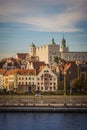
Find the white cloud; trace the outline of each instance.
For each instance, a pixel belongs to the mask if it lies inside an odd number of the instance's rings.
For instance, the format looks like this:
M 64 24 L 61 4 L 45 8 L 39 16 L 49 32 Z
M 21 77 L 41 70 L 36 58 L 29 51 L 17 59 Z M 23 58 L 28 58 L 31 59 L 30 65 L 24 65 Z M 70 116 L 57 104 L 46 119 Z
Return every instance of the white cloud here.
M 81 31 L 80 29 L 76 28 L 76 26 L 75 25 L 79 23 L 81 21 L 86 19 L 87 17 L 87 13 L 85 12 L 87 4 L 85 4 L 86 2 L 86 0 L 60 0 L 62 1 L 54 0 L 37 0 L 36 2 L 33 0 L 24 0 L 26 1 L 21 0 L 15 1 L 17 0 L 3 0 L 3 1 L 0 5 L 0 21 L 5 22 L 11 22 L 22 23 L 32 25 L 30 29 L 30 26 L 28 29 L 40 31 L 56 31 L 54 32 L 61 31 L 70 32 Z M 62 10 L 62 12 L 55 12 L 55 8 L 53 14 L 50 14 L 50 12 L 52 8 L 54 5 L 58 5 L 58 7 L 61 6 Z M 46 14 L 45 9 L 45 8 L 49 8 L 49 13 L 47 12 L 49 14 Z M 67 8 L 66 10 L 62 7 L 64 7 L 65 4 Z

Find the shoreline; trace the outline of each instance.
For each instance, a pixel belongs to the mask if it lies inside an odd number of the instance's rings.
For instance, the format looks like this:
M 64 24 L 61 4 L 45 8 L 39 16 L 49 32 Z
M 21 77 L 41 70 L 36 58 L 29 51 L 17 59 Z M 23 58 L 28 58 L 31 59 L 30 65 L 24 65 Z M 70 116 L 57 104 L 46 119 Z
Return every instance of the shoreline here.
M 52 113 L 61 113 L 59 112 L 64 113 L 87 113 L 87 106 L 53 106 L 47 105 L 49 106 L 45 106 L 39 105 L 41 106 L 36 105 L 33 105 L 29 106 L 0 106 L 0 113 L 3 112 L 30 112 L 30 113 L 34 112 L 47 113 L 45 112 Z

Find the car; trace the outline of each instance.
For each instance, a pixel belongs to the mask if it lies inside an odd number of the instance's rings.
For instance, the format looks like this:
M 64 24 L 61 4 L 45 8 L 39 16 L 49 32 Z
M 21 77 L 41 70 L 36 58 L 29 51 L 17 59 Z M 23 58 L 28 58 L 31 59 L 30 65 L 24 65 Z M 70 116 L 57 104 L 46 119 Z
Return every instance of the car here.
M 35 96 L 43 96 L 40 94 L 35 94 Z

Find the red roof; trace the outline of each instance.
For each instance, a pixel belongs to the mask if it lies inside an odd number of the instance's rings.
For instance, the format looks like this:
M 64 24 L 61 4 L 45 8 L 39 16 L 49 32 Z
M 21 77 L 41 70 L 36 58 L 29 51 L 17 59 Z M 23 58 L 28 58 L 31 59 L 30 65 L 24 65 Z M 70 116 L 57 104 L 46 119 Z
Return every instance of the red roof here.
M 23 60 L 25 60 L 27 55 L 29 54 L 27 53 L 17 53 L 17 58 Z
M 1 75 L 5 74 L 6 70 L 4 69 L 0 69 L 0 74 L 3 74 Z
M 35 75 L 36 72 L 35 69 L 29 69 L 31 70 L 27 69 L 21 69 L 23 70 L 19 69 L 16 69 L 12 70 L 8 70 L 5 74 L 6 76 L 15 74 L 16 73 L 20 75 Z

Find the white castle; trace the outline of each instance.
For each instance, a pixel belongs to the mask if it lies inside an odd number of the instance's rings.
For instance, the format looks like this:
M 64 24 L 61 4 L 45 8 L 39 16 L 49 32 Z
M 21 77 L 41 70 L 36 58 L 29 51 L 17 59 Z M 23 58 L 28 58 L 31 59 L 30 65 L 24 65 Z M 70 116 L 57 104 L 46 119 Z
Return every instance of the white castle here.
M 71 52 L 69 51 L 69 47 L 66 46 L 66 41 L 64 37 L 64 35 L 61 42 L 61 45 L 56 44 L 54 40 L 54 38 L 52 38 L 52 40 L 51 44 L 44 45 L 39 47 L 36 47 L 35 44 L 32 43 L 29 48 L 29 51 L 30 57 L 36 57 L 41 61 L 45 61 L 45 63 L 52 65 L 54 62 L 54 58 L 57 57 L 65 60 L 66 61 L 74 61 L 78 60 L 80 62 L 87 62 L 87 52 Z

